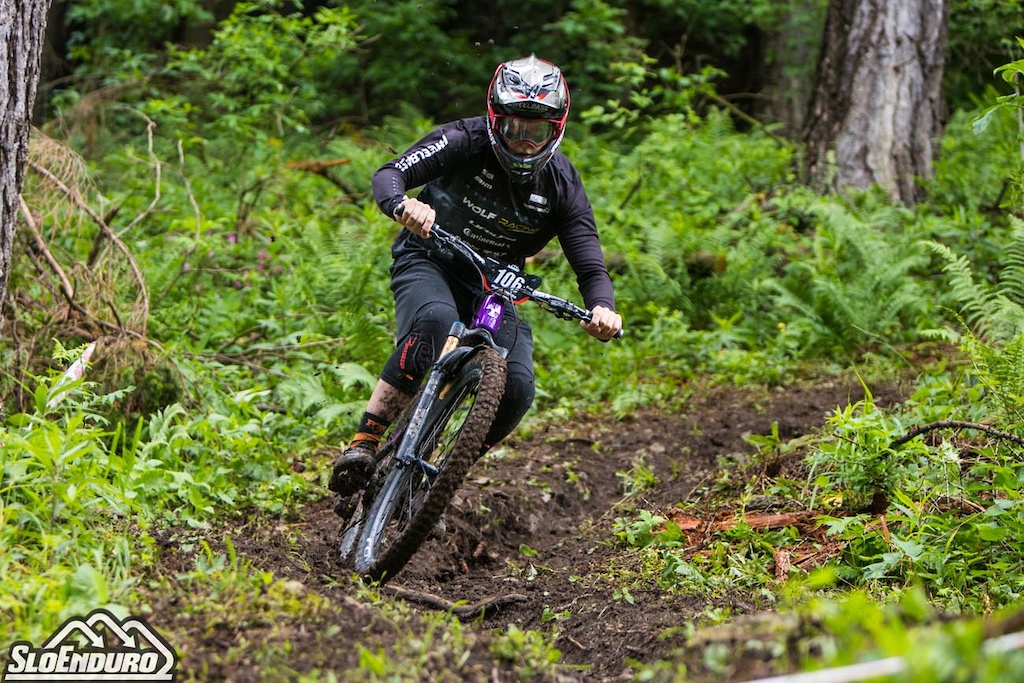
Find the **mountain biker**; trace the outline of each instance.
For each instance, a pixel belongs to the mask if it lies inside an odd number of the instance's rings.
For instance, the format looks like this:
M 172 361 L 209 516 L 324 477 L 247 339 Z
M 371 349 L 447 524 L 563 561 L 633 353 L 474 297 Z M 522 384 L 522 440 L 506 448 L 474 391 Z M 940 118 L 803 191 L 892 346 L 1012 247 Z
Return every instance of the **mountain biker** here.
M 570 106 L 569 89 L 558 67 L 533 55 L 499 64 L 488 89 L 487 115 L 458 120 L 439 127 L 373 174 L 373 194 L 381 210 L 404 227 L 392 246 L 391 287 L 394 294 L 397 331 L 397 348 L 384 367 L 350 447 L 334 462 L 328 489 L 345 496 L 365 487 L 376 465 L 376 451 L 383 433 L 410 400 L 442 347 L 452 323 L 469 315 L 482 290 L 479 276 L 468 264 L 433 249 L 428 239 L 434 221 L 454 231 L 477 251 L 520 266 L 557 236 L 593 320 L 581 324 L 586 332 L 601 340 L 610 340 L 623 325 L 615 309 L 613 289 L 602 253 L 592 209 L 577 171 L 559 148 Z M 509 434 L 525 414 L 534 400 L 533 345 L 531 327 L 510 308 L 494 341 L 508 349 L 506 387 L 494 422 L 484 444 L 484 452 Z M 422 186 L 418 198 L 407 197 L 406 190 Z

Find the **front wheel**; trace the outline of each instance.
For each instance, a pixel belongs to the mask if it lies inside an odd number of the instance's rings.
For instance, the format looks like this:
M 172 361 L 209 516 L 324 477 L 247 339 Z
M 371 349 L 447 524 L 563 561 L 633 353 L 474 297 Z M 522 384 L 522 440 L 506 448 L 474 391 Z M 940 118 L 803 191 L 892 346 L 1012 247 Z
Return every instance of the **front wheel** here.
M 383 582 L 391 578 L 404 566 L 426 538 L 455 494 L 472 465 L 479 455 L 496 413 L 504 389 L 506 377 L 504 360 L 492 349 L 482 349 L 465 362 L 454 376 L 439 389 L 427 414 L 415 446 L 415 454 L 439 471 L 433 481 L 420 467 L 398 463 L 394 457 L 380 466 L 388 471 L 368 511 L 356 549 L 355 566 L 357 572 L 369 579 Z

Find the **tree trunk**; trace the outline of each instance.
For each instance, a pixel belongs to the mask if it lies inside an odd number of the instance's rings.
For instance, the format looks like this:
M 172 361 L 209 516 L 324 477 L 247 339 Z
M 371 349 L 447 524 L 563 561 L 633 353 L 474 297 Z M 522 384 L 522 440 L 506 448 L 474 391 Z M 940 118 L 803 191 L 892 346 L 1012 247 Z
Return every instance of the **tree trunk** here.
M 804 133 L 807 146 L 806 169 L 808 180 L 820 189 L 867 188 L 876 184 L 884 188 L 893 199 L 910 205 L 924 198 L 916 179 L 932 177 L 932 141 L 942 133 L 941 83 L 946 47 L 950 0 L 830 0 L 819 61 L 817 83 Z
M 0 324 L 4 319 L 3 306 L 6 296 L 12 261 L 12 248 L 27 155 L 32 110 L 39 73 L 49 0 L 0 0 L 0 103 Z

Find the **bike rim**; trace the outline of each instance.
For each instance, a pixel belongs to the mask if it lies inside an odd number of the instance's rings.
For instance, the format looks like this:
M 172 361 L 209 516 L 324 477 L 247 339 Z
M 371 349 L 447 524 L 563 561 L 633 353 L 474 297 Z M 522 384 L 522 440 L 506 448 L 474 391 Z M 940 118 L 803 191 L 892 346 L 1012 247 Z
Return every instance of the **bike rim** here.
M 396 463 L 383 488 L 377 496 L 386 509 L 375 515 L 371 515 L 370 524 L 365 536 L 373 546 L 372 555 L 379 560 L 405 532 L 423 500 L 429 491 L 431 482 L 425 473 L 413 464 L 400 467 Z M 437 407 L 443 412 L 430 417 L 430 422 L 440 428 L 422 436 L 416 450 L 418 455 L 438 468 L 443 468 L 473 403 L 480 376 L 480 372 L 469 372 L 457 378 L 448 387 L 445 402 Z M 384 501 L 394 501 L 386 505 Z

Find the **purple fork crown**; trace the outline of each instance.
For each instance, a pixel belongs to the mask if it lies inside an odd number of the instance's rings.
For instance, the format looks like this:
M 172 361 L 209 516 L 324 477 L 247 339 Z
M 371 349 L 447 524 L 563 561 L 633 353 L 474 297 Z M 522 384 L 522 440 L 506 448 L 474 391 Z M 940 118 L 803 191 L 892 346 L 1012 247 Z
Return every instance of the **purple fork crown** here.
M 502 321 L 504 310 L 504 303 L 498 297 L 493 294 L 487 294 L 480 306 L 473 322 L 473 327 L 481 327 L 487 329 L 492 335 L 497 333 Z

